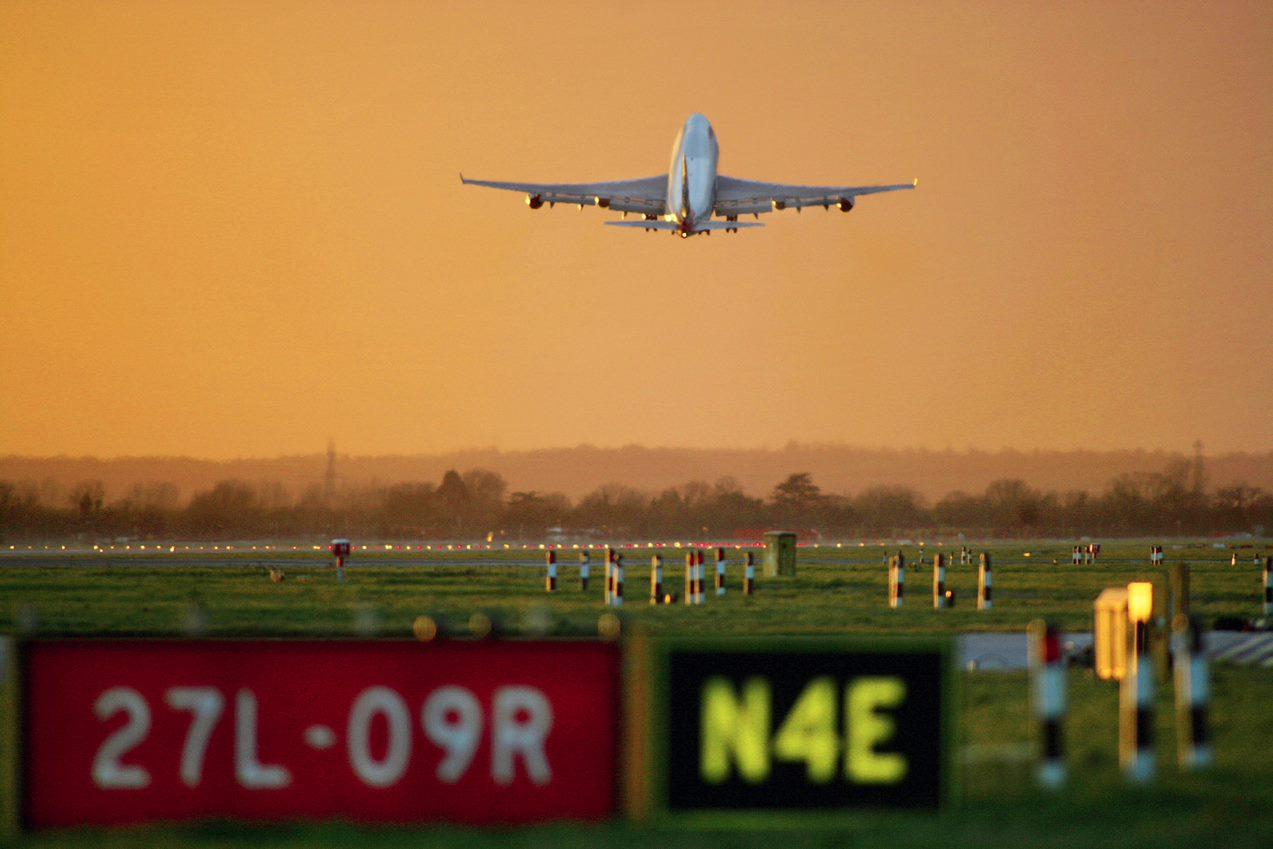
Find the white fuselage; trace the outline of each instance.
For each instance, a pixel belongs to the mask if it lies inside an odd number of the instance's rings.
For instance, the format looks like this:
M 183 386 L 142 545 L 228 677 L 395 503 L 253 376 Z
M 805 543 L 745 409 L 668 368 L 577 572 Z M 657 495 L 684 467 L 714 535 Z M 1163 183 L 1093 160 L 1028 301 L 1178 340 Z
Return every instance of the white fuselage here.
M 697 225 L 710 221 L 715 207 L 719 147 L 710 123 L 702 114 L 693 114 L 676 136 L 669 170 L 665 219 L 677 223 L 683 235 L 694 233 Z

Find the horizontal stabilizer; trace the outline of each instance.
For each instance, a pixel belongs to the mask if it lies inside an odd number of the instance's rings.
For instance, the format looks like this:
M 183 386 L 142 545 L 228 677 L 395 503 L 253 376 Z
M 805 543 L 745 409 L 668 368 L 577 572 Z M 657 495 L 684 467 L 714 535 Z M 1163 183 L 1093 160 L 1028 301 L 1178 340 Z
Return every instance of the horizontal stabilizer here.
M 673 222 L 662 220 L 620 220 L 616 221 L 608 221 L 604 222 L 606 225 L 611 226 L 635 228 L 641 228 L 649 230 L 678 230 L 680 226 Z
M 764 227 L 765 225 L 759 222 L 719 221 L 712 221 L 697 225 L 696 231 L 717 231 L 731 229 Z

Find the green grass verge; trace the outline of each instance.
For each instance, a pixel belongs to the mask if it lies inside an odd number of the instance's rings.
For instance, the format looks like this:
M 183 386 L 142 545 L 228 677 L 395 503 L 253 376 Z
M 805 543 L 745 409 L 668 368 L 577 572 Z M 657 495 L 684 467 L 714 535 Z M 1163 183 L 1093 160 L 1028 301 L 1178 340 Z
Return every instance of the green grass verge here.
M 1176 768 L 1170 688 L 1161 687 L 1157 723 L 1160 776 L 1151 788 L 1128 789 L 1116 768 L 1117 692 L 1082 671 L 1070 674 L 1071 710 L 1067 726 L 1072 782 L 1065 793 L 1050 794 L 1034 789 L 1029 758 L 1034 740 L 1024 673 L 963 673 L 957 723 L 960 800 L 940 814 L 868 812 L 837 817 L 829 827 L 776 835 L 768 831 L 716 833 L 639 828 L 622 822 L 600 827 L 562 825 L 513 831 L 442 828 L 371 828 L 339 823 L 257 827 L 228 823 L 115 831 L 73 830 L 14 837 L 12 844 L 25 847 L 443 846 L 701 846 L 768 846 L 780 839 L 788 849 L 832 845 L 1098 847 L 1264 846 L 1273 830 L 1273 672 L 1220 666 L 1214 669 L 1213 725 L 1218 761 L 1206 774 L 1183 774 Z M 428 611 L 462 622 L 474 610 L 491 611 L 515 625 L 546 608 L 559 632 L 593 633 L 601 607 L 601 565 L 593 564 L 593 590 L 580 594 L 572 562 L 562 568 L 561 591 L 551 597 L 542 591 L 542 570 L 513 564 L 538 559 L 537 551 L 431 556 L 426 565 L 404 565 L 407 555 L 360 555 L 343 586 L 311 556 L 269 556 L 288 573 L 284 583 L 272 584 L 253 554 L 217 555 L 176 566 L 103 567 L 86 558 L 84 569 L 24 565 L 0 569 L 0 630 L 34 626 L 38 634 L 183 633 L 192 603 L 205 611 L 209 634 L 225 636 L 354 634 L 371 616 L 386 635 L 406 635 L 415 616 Z M 948 633 L 975 629 L 1018 630 L 1034 617 L 1049 617 L 1071 630 L 1090 629 L 1091 601 L 1102 587 L 1163 576 L 1145 562 L 1144 546 L 1107 546 L 1102 564 L 1077 570 L 1068 565 L 1069 545 L 1019 544 L 994 548 L 996 609 L 984 614 L 972 609 L 976 568 L 951 566 L 948 581 L 960 597 L 956 610 L 937 612 L 927 608 L 930 574 L 911 571 L 907 609 L 887 611 L 881 548 L 801 549 L 799 578 L 762 580 L 760 593 L 749 601 L 738 594 L 739 568 L 731 566 L 731 591 L 723 601 L 710 598 L 702 608 L 654 608 L 646 604 L 648 551 L 624 552 L 629 574 L 627 614 L 664 633 Z M 1247 563 L 1232 569 L 1226 553 L 1207 546 L 1168 552 L 1168 560 L 1187 558 L 1192 567 L 1193 607 L 1204 618 L 1258 614 L 1259 574 Z M 0 748 L 0 799 L 12 805 L 12 751 Z M 683 552 L 666 551 L 666 587 L 679 593 Z M 7 721 L 14 707 L 7 699 L 1 708 Z

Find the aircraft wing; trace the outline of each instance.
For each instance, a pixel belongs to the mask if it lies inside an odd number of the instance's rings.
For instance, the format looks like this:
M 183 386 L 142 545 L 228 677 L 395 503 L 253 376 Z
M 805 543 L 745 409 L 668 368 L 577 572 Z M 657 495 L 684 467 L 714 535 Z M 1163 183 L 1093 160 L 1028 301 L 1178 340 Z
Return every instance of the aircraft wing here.
M 558 184 L 518 183 L 467 179 L 460 174 L 462 184 L 526 193 L 528 204 L 537 207 L 536 198 L 551 205 L 557 203 L 593 205 L 625 212 L 636 212 L 660 215 L 664 213 L 667 175 L 634 180 L 590 183 Z
M 867 186 L 811 186 L 768 183 L 744 180 L 720 175 L 717 179 L 717 199 L 715 211 L 719 215 L 732 215 L 768 212 L 776 209 L 793 208 L 798 209 L 809 206 L 833 206 L 846 199 L 852 204 L 854 198 L 863 195 L 916 188 L 918 181 L 902 184 Z

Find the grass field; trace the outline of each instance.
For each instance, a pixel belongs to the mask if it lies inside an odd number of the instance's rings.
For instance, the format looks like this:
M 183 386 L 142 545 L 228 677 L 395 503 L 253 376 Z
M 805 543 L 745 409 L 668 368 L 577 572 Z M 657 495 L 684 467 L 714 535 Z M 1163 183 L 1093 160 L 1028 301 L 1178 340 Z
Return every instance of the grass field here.
M 1182 775 L 1174 765 L 1174 732 L 1169 688 L 1160 687 L 1157 726 L 1161 777 L 1151 789 L 1129 790 L 1122 782 L 1116 763 L 1116 689 L 1077 669 L 1070 673 L 1072 707 L 1068 727 L 1072 789 L 1056 796 L 1034 790 L 1028 760 L 1033 740 L 1023 673 L 961 673 L 958 752 L 959 802 L 940 814 L 866 813 L 840 817 L 830 829 L 782 835 L 790 849 L 827 845 L 952 846 L 1265 846 L 1273 829 L 1273 677 L 1269 670 L 1216 666 L 1212 717 L 1219 763 L 1206 775 Z M 0 557 L 0 630 L 45 634 L 182 634 L 192 623 L 217 636 L 358 634 L 409 635 L 414 617 L 427 613 L 462 626 L 474 611 L 485 611 L 515 633 L 524 626 L 566 634 L 595 633 L 601 605 L 601 566 L 595 553 L 591 592 L 579 593 L 573 554 L 566 551 L 558 594 L 543 593 L 542 551 L 357 553 L 345 584 L 338 584 L 319 553 L 168 553 L 103 562 L 108 555 Z M 1069 565 L 1069 544 L 1017 543 L 990 547 L 995 563 L 995 610 L 979 614 L 974 608 L 976 567 L 951 566 L 947 580 L 959 598 L 954 611 L 932 611 L 928 599 L 931 570 L 908 572 L 908 608 L 887 611 L 881 547 L 801 548 L 798 578 L 763 580 L 755 598 L 742 599 L 737 559 L 729 570 L 730 593 L 699 608 L 648 606 L 648 549 L 624 550 L 628 576 L 626 616 L 665 633 L 902 633 L 938 634 L 974 630 L 1017 630 L 1036 617 L 1047 617 L 1072 630 L 1090 630 L 1092 600 L 1102 587 L 1163 578 L 1147 561 L 1147 544 L 1106 545 L 1100 564 L 1076 569 Z M 16 838 L 20 846 L 492 846 L 699 845 L 762 846 L 776 840 L 770 833 L 649 830 L 622 823 L 598 828 L 565 825 L 514 831 L 376 828 L 326 824 L 258 828 L 222 822 L 199 826 L 114 832 L 63 831 Z M 1254 617 L 1259 612 L 1260 578 L 1246 549 L 1239 568 L 1229 566 L 1229 551 L 1185 544 L 1167 547 L 1167 561 L 1191 564 L 1193 607 L 1203 618 Z M 665 549 L 666 589 L 681 592 L 684 552 Z M 282 584 L 269 581 L 265 561 L 287 573 Z M 11 787 L 0 783 L 0 794 L 11 801 Z

